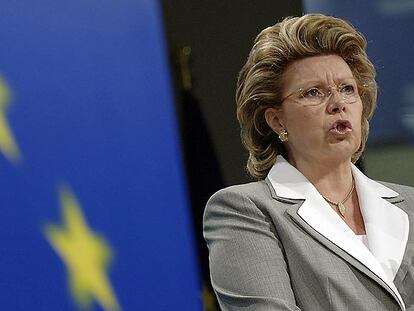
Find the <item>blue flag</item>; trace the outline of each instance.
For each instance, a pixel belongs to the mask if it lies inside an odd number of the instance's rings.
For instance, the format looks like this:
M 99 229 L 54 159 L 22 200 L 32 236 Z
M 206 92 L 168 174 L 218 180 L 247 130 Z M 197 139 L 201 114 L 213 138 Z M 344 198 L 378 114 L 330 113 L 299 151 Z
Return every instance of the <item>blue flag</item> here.
M 183 176 L 183 167 L 173 103 L 160 9 L 156 1 L 45 1 L 40 2 L 5 2 L 0 5 L 0 159 L 1 182 L 0 201 L 1 206 L 0 235 L 2 239 L 0 257 L 0 309 L 5 310 L 201 310 L 201 294 L 186 187 Z

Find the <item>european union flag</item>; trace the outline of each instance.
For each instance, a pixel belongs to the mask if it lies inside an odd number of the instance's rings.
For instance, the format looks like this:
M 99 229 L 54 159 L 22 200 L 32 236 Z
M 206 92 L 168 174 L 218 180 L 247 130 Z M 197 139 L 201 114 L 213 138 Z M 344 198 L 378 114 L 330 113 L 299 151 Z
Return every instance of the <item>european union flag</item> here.
M 0 309 L 8 310 L 201 310 L 201 291 L 196 263 L 183 169 L 172 97 L 160 10 L 157 1 L 58 1 L 46 0 L 41 2 L 5 2 L 0 5 L 0 111 L 0 161 L 1 181 L 0 202 L 2 211 L 0 221 L 1 250 L 0 255 Z

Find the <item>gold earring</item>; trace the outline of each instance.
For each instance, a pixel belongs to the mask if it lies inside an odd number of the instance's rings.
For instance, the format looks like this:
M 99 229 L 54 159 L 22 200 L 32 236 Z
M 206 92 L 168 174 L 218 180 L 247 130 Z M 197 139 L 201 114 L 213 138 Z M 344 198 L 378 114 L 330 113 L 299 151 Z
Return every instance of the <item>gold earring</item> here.
M 284 129 L 282 129 L 278 134 L 278 136 L 280 140 L 280 141 L 285 142 L 289 141 L 288 140 L 288 132 Z

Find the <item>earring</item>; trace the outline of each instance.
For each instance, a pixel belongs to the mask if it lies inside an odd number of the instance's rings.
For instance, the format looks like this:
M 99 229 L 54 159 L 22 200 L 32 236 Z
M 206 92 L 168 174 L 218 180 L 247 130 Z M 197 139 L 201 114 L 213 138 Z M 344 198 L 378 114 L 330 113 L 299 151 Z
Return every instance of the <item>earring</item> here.
M 285 142 L 289 141 L 288 140 L 288 132 L 284 129 L 282 129 L 278 134 L 278 136 L 280 140 L 280 141 Z

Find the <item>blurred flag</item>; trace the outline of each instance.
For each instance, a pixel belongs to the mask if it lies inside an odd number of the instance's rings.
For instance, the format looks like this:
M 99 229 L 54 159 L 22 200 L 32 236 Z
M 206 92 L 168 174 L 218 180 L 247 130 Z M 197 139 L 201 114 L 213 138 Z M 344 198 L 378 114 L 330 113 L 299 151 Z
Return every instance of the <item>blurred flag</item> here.
M 60 1 L 44 0 L 40 6 L 38 2 L 5 2 L 0 5 L 0 74 L 4 77 L 0 84 L 0 169 L 2 173 L 0 197 L 1 206 L 0 235 L 0 307 L 8 310 L 202 310 L 202 301 L 187 194 L 184 184 L 183 167 L 173 104 L 160 10 L 156 1 Z M 71 188 L 61 188 L 57 200 L 55 184 L 64 179 Z

